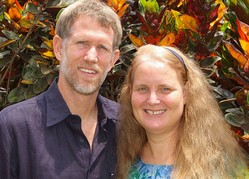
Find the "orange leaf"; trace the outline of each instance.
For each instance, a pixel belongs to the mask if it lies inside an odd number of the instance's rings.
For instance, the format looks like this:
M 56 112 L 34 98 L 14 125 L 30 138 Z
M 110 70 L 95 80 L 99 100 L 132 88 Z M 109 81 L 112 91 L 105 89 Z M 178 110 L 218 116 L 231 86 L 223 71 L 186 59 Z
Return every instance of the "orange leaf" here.
M 157 45 L 162 46 L 168 46 L 174 43 L 175 41 L 175 37 L 174 33 L 170 33 L 166 35 Z
M 122 10 L 121 9 L 124 5 L 126 1 L 127 0 L 119 0 L 118 5 L 118 10 Z M 127 3 L 127 5 L 128 5 L 128 4 Z
M 184 23 L 184 27 L 187 29 L 189 29 L 193 31 L 193 32 L 197 32 L 197 29 L 198 25 L 196 19 L 194 17 L 184 14 L 180 16 L 181 21 Z
M 10 6 L 14 4 L 15 0 L 8 0 L 8 5 L 10 5 Z
M 139 47 L 143 45 L 144 45 L 144 43 L 142 39 L 133 35 L 134 34 L 130 34 L 128 35 L 130 39 L 135 46 Z
M 244 40 L 240 38 L 239 37 L 239 41 L 241 46 L 245 53 L 248 58 L 249 56 L 249 41 Z
M 118 9 L 118 1 L 116 0 L 107 0 L 107 2 L 108 6 L 113 7 L 115 11 L 116 13 Z
M 21 15 L 18 9 L 16 8 L 18 7 L 12 6 L 11 6 L 8 11 L 8 13 L 11 19 L 17 21 L 21 18 Z
M 238 27 L 238 32 L 240 36 L 243 40 L 249 41 L 249 25 L 246 24 L 241 21 L 240 22 L 237 18 L 236 23 Z
M 226 47 L 229 51 L 232 56 L 239 62 L 242 67 L 247 63 L 247 59 L 244 55 L 244 54 L 241 53 L 235 46 L 228 42 L 225 42 L 225 45 Z
M 129 5 L 130 4 L 125 4 L 127 5 L 124 5 L 118 13 L 118 16 L 121 17 L 123 16 L 125 12 Z
M 23 10 L 23 7 L 19 4 L 18 0 L 15 0 L 15 3 L 17 7 L 19 10 Z

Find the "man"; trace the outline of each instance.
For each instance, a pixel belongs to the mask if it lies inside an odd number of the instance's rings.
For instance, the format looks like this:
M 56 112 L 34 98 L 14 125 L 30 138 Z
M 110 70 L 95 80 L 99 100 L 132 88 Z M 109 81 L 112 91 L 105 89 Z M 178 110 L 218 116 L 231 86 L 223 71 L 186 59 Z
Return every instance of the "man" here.
M 105 4 L 95 0 L 86 0 L 82 1 L 78 1 L 65 9 L 60 16 L 56 26 L 57 35 L 53 39 L 54 54 L 60 63 L 59 77 L 51 85 L 47 91 L 33 98 L 8 107 L 2 110 L 0 114 L 0 178 L 5 179 L 17 178 L 22 179 L 74 179 L 115 178 L 116 151 L 116 145 L 115 141 L 118 106 L 116 102 L 111 101 L 103 97 L 98 94 L 101 85 L 105 79 L 108 72 L 119 58 L 119 52 L 118 48 L 121 42 L 122 32 L 120 20 L 114 11 Z

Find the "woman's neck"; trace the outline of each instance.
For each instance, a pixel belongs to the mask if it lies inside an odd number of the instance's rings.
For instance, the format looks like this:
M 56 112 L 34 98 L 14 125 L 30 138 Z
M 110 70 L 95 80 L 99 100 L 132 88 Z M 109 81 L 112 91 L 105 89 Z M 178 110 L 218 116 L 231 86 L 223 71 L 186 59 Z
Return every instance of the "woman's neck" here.
M 178 134 L 173 134 L 173 135 L 157 137 L 155 135 L 154 137 L 148 136 L 148 140 L 146 144 L 143 147 L 141 155 L 141 159 L 146 163 L 151 164 L 170 165 L 174 164 L 176 155 L 175 153 L 176 149 L 176 145 L 178 140 Z

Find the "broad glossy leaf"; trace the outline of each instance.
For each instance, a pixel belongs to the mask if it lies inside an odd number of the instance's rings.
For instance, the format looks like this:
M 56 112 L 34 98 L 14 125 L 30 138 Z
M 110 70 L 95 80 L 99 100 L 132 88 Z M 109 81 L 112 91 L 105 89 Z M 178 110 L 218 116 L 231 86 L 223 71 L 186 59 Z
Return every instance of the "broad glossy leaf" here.
M 24 94 L 25 99 L 28 99 L 37 95 L 34 91 L 33 89 L 33 85 L 29 85 L 26 89 L 24 93 Z
M 129 4 L 127 4 L 123 6 L 122 7 L 118 12 L 118 16 L 121 17 L 123 16 L 126 11 L 127 7 L 128 9 Z
M 234 113 L 227 113 L 229 114 L 225 114 L 225 118 L 227 122 L 231 125 L 236 127 L 240 127 L 243 122 L 240 120 L 240 116 L 239 118 L 238 116 L 233 114 Z
M 8 5 L 13 5 L 15 2 L 15 0 L 7 0 Z
M 186 14 L 184 14 L 180 16 L 181 21 L 184 23 L 184 28 L 192 30 L 192 31 L 197 33 L 197 30 L 198 26 L 197 22 L 195 18 Z
M 21 101 L 25 99 L 24 95 L 25 89 L 24 87 L 20 86 L 16 88 L 12 90 L 11 90 L 7 98 L 10 103 L 13 103 Z
M 34 92 L 37 94 L 38 94 L 46 90 L 48 86 L 47 78 L 45 77 L 39 79 L 34 83 L 33 88 Z
M 116 12 L 118 9 L 118 0 L 107 0 L 107 2 L 108 6 L 113 7 Z
M 208 48 L 210 52 L 212 52 L 216 50 L 217 50 L 217 49 L 220 45 L 224 37 L 224 35 L 223 34 L 219 34 L 217 35 L 211 39 L 210 40 L 207 44 L 207 48 Z
M 21 18 L 21 15 L 17 7 L 15 6 L 11 6 L 8 11 L 8 13 L 11 19 L 17 21 Z
M 0 43 L 0 49 L 3 48 L 13 42 L 17 40 L 14 39 L 10 40 L 9 39 Z
M 32 3 L 28 3 L 26 6 L 25 10 L 26 10 L 31 13 L 33 14 L 37 14 L 40 13 L 40 10 L 38 10 L 38 6 L 37 6 Z
M 21 17 L 20 24 L 21 26 L 28 29 L 32 27 L 33 25 L 32 21 L 31 21 L 28 19 L 24 17 L 22 19 Z
M 175 22 L 176 26 L 176 28 L 177 30 L 182 29 L 185 27 L 184 21 L 181 19 L 181 13 L 178 11 L 176 11 L 172 9 L 171 11 L 174 17 Z
M 141 0 L 138 2 L 140 2 L 143 7 L 144 7 L 145 11 L 148 11 L 150 13 L 159 12 L 159 6 L 157 0 L 148 0 L 150 1 L 145 0 Z
M 200 61 L 200 66 L 206 68 L 206 67 L 210 67 L 214 66 L 215 63 L 221 60 L 221 57 L 217 56 L 210 56 L 212 57 L 208 57 L 205 59 Z
M 229 51 L 232 56 L 239 62 L 242 67 L 245 65 L 248 59 L 244 56 L 245 55 L 241 53 L 234 45 L 229 42 L 225 42 L 225 45 Z
M 244 39 L 239 39 L 240 44 L 242 48 L 247 56 L 248 58 L 249 56 L 249 41 L 243 40 Z
M 15 4 L 18 9 L 22 11 L 23 11 L 23 7 L 20 5 L 18 0 L 15 0 Z
M 19 40 L 19 38 L 18 34 L 14 33 L 16 32 L 6 30 L 2 30 L 2 32 L 8 39 L 15 40 Z
M 245 23 L 241 21 L 240 22 L 237 18 L 236 23 L 238 27 L 238 32 L 240 36 L 243 40 L 245 40 L 249 42 L 249 25 L 248 25 Z
M 7 51 L 3 51 L 5 52 L 0 52 L 0 56 L 3 58 L 0 58 L 0 68 L 1 68 L 9 64 L 11 60 L 11 56 L 8 54 L 11 52 Z
M 53 72 L 53 71 L 54 70 L 49 67 L 45 65 L 40 64 L 41 73 L 45 75 L 47 75 Z
M 140 47 L 140 46 L 144 45 L 144 44 L 143 40 L 139 37 L 134 36 L 133 34 L 130 34 L 128 35 L 131 41 L 136 47 Z
M 170 33 L 166 35 L 157 45 L 162 46 L 169 46 L 175 42 L 175 37 L 174 33 Z

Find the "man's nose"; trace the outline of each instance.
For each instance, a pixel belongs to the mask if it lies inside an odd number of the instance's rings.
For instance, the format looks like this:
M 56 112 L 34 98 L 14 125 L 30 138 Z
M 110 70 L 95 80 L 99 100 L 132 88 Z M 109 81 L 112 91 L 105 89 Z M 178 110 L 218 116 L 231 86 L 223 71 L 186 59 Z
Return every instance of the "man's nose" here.
M 152 105 L 159 104 L 160 102 L 159 98 L 158 97 L 156 92 L 150 92 L 149 99 L 148 98 L 148 103 Z
M 98 60 L 98 55 L 97 50 L 95 46 L 92 46 L 88 48 L 85 55 L 84 59 L 88 61 L 95 62 L 99 61 Z

